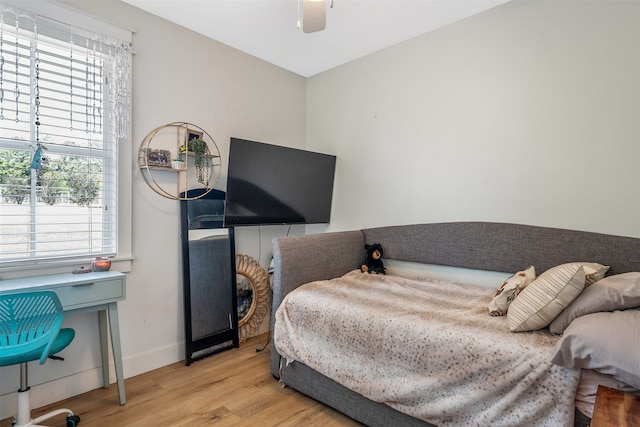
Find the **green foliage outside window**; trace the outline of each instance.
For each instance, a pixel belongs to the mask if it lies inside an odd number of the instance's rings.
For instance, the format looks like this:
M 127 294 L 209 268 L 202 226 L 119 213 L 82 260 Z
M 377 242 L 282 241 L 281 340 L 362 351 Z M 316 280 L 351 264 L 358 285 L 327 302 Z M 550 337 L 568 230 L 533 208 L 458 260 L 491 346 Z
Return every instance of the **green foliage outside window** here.
M 70 194 L 70 202 L 80 206 L 89 206 L 97 200 L 101 189 L 102 171 L 103 167 L 99 161 L 94 159 L 88 159 L 78 156 L 45 156 L 41 164 L 41 168 L 36 171 L 36 193 L 41 201 L 49 205 L 53 205 L 59 201 L 62 194 L 66 192 Z M 23 150 L 8 150 L 0 150 L 0 185 L 2 189 L 0 193 L 7 202 L 21 204 L 30 196 L 31 168 L 31 152 Z

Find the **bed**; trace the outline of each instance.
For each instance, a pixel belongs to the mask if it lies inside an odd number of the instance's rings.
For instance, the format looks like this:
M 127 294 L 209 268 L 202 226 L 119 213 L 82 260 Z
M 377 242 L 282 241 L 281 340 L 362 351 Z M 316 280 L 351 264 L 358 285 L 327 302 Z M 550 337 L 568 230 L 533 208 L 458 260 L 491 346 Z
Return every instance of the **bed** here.
M 593 331 L 593 324 L 618 325 L 623 346 L 637 336 L 640 283 L 637 273 L 640 269 L 640 239 L 602 234 L 505 223 L 465 222 L 397 226 L 277 239 L 273 243 L 274 262 L 273 309 L 274 344 L 272 348 L 271 373 L 284 384 L 325 403 L 367 425 L 587 425 L 592 385 L 605 382 L 630 389 L 640 388 L 640 370 L 635 359 L 622 353 L 638 351 L 633 346 L 617 350 L 612 342 L 585 344 L 584 330 Z M 544 327 L 516 332 L 524 324 L 509 308 L 506 316 L 491 316 L 489 308 L 501 283 L 518 281 L 529 265 L 539 271 L 529 283 L 545 277 L 571 276 L 561 293 L 565 301 L 551 334 L 548 320 L 537 311 L 526 322 L 548 322 Z M 357 267 L 362 263 L 365 243 L 381 243 L 388 275 L 362 274 Z M 593 344 L 612 350 L 595 364 Z M 525 287 L 511 302 L 527 300 L 526 288 L 536 289 L 537 284 Z M 530 309 L 529 304 L 521 304 L 513 312 Z M 594 340 L 608 335 L 601 332 Z

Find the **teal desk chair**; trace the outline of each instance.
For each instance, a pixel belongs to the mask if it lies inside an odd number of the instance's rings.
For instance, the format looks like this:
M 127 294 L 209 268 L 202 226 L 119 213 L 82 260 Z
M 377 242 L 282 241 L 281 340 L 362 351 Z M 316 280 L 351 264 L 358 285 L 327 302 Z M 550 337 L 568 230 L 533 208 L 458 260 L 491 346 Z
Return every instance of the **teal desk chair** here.
M 68 409 L 62 409 L 50 412 L 35 419 L 31 419 L 30 412 L 30 401 L 27 362 L 37 360 L 42 364 L 52 355 L 67 347 L 75 336 L 75 331 L 69 328 L 61 329 L 63 318 L 62 306 L 56 294 L 52 291 L 0 294 L 0 366 L 6 366 L 20 364 L 20 388 L 18 392 L 18 412 L 14 419 L 14 427 L 38 426 L 40 422 L 60 414 L 67 413 L 66 427 L 75 427 L 81 419 Z

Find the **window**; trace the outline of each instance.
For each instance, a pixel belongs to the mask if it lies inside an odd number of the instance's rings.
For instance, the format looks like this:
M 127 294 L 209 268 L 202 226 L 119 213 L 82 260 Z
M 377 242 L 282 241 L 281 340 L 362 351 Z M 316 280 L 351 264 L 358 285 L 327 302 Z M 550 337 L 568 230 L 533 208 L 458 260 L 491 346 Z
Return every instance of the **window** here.
M 129 140 L 130 116 L 130 64 L 131 52 L 129 42 L 115 39 L 64 24 L 59 21 L 0 4 L 0 267 L 27 265 L 102 256 L 115 256 L 118 246 L 118 144 Z

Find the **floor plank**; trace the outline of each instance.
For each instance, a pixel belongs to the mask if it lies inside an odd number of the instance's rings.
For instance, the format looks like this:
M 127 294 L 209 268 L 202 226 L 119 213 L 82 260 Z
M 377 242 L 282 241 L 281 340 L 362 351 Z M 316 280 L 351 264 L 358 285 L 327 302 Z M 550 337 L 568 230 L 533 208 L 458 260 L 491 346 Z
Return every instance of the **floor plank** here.
M 255 352 L 257 348 L 261 348 L 267 337 L 263 336 L 252 338 L 241 344 L 240 348 L 229 350 L 194 363 L 188 367 L 180 362 L 125 380 L 127 405 L 119 406 L 116 384 L 106 389 L 100 388 L 32 411 L 33 417 L 61 407 L 68 407 L 81 417 L 80 427 L 123 426 L 157 427 L 162 426 L 288 426 L 356 427 L 362 425 L 338 412 L 278 383 L 272 376 L 269 370 L 270 351 Z M 65 416 L 61 415 L 46 421 L 51 426 L 65 426 Z M 10 427 L 11 419 L 0 420 L 0 427 Z

